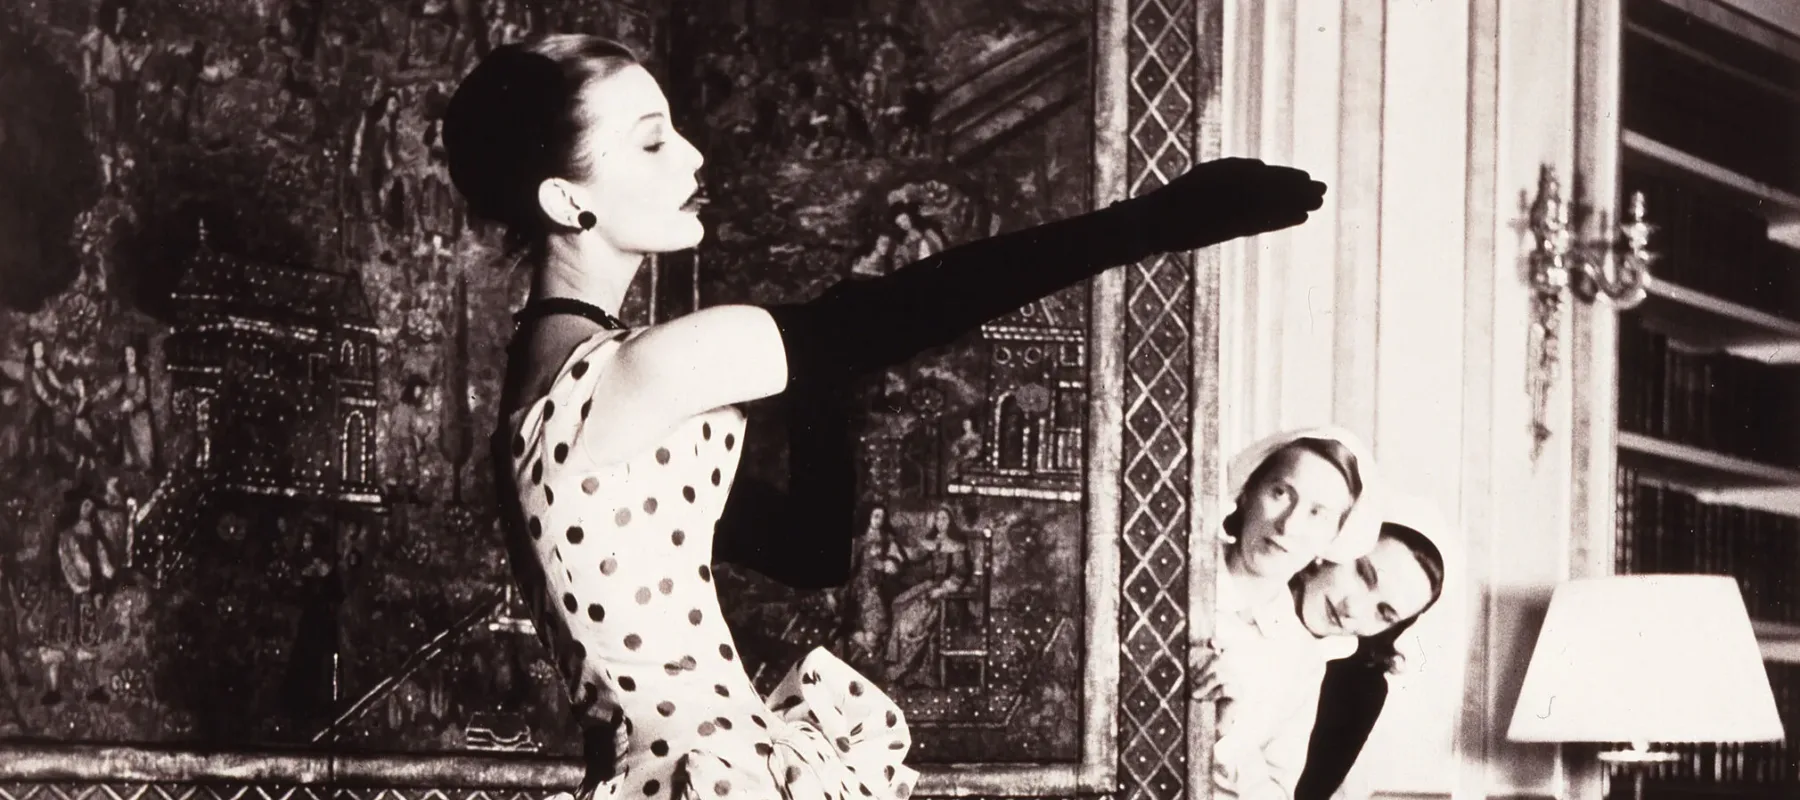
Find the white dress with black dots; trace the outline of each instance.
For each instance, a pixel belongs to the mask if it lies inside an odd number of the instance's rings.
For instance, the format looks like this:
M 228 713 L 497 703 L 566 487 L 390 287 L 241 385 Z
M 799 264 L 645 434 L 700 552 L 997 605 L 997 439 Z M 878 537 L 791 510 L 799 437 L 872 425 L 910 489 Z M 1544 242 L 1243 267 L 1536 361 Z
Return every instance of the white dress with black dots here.
M 903 764 L 911 739 L 899 708 L 867 679 L 823 649 L 814 649 L 785 678 L 768 701 L 759 696 L 738 658 L 711 579 L 712 536 L 739 462 L 745 417 L 732 406 L 690 418 L 657 446 L 622 463 L 602 467 L 586 456 L 582 440 L 605 421 L 588 419 L 588 399 L 624 337 L 624 331 L 604 331 L 575 347 L 544 398 L 514 414 L 509 445 L 518 503 L 507 526 L 515 559 L 516 570 L 578 710 L 621 723 L 616 777 L 597 788 L 594 797 L 785 800 L 907 798 L 918 773 Z

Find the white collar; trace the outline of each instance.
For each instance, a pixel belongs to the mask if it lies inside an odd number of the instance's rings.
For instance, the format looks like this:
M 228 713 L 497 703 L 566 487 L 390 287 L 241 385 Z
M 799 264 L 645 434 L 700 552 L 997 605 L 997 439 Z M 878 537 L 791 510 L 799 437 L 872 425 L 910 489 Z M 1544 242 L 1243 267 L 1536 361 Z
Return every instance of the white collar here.
M 1253 629 L 1261 636 L 1270 637 L 1284 634 L 1304 636 L 1312 640 L 1324 661 L 1342 659 L 1354 653 L 1359 645 L 1358 637 L 1337 635 L 1319 637 L 1313 634 L 1300 618 L 1290 591 L 1282 591 L 1268 601 L 1248 607 L 1239 580 L 1228 571 L 1220 571 L 1217 583 L 1216 601 L 1221 619 L 1227 623 L 1235 622 Z

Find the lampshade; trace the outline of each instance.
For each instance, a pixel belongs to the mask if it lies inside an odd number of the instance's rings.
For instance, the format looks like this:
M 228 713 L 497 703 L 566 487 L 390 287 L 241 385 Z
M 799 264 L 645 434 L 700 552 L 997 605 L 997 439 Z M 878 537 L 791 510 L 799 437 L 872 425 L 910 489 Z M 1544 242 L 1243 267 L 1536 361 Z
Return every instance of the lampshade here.
M 1511 740 L 1531 742 L 1656 742 L 1675 743 L 1781 741 L 1784 734 L 1762 658 L 1739 588 L 1731 577 L 1703 575 L 1636 575 L 1574 580 L 1555 589 L 1508 731 Z

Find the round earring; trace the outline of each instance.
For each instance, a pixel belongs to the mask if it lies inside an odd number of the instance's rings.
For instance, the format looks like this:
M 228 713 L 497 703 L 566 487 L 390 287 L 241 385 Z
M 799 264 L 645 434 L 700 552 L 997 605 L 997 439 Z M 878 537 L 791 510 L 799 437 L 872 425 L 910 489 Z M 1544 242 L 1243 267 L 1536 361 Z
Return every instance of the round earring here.
M 585 230 L 593 228 L 597 223 L 597 217 L 590 211 L 582 211 L 578 216 L 578 222 L 580 227 Z

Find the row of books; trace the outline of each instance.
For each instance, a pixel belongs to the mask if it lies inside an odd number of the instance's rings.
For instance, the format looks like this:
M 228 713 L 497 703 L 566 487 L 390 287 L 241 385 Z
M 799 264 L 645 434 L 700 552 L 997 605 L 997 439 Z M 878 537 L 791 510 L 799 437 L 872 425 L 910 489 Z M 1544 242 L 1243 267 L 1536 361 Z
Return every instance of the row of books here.
M 1621 172 L 1621 198 L 1643 193 L 1646 219 L 1653 227 L 1648 247 L 1657 257 L 1650 270 L 1656 279 L 1779 316 L 1800 315 L 1800 252 L 1768 238 L 1768 220 L 1755 210 L 1694 179 L 1679 179 L 1627 167 Z
M 1721 784 L 1775 786 L 1800 784 L 1800 742 L 1778 743 L 1718 743 L 1673 745 L 1657 748 L 1676 753 L 1679 759 L 1647 766 L 1646 783 L 1670 788 L 1684 784 Z M 1784 727 L 1791 731 L 1800 719 L 1800 665 L 1770 662 L 1766 666 Z M 1631 786 L 1630 772 L 1616 773 L 1612 785 Z
M 1800 138 L 1800 104 L 1791 92 L 1774 91 L 1758 82 L 1745 81 L 1685 55 L 1635 31 L 1623 41 L 1623 69 L 1621 91 L 1621 118 L 1625 127 L 1726 168 L 1800 195 L 1800 151 L 1791 144 Z
M 1737 508 L 1701 503 L 1693 494 L 1644 479 L 1637 471 L 1622 467 L 1619 473 L 1615 571 L 1624 574 L 1668 573 L 1730 575 L 1737 579 L 1752 618 L 1789 622 L 1800 621 L 1800 519 Z M 1786 786 L 1800 783 L 1800 743 L 1687 744 L 1667 747 L 1679 755 L 1676 760 L 1648 766 L 1647 786 L 1674 790 L 1685 785 L 1733 785 Z M 1784 725 L 1791 730 L 1800 717 L 1800 665 L 1768 661 L 1767 668 Z M 1629 775 L 1619 775 L 1625 786 L 1630 787 Z
M 1796 368 L 1767 365 L 1725 355 L 1683 351 L 1666 337 L 1644 327 L 1637 317 L 1622 315 L 1618 341 L 1619 373 L 1619 429 L 1774 466 L 1800 466 L 1800 427 L 1791 423 L 1793 410 L 1800 406 L 1800 372 Z
M 1621 574 L 1673 573 L 1730 575 L 1737 579 L 1752 618 L 1783 622 L 1800 622 L 1800 519 L 1733 507 L 1702 503 L 1691 493 L 1645 479 L 1636 469 L 1621 468 L 1618 475 L 1615 568 Z
M 1761 183 L 1800 195 L 1800 84 L 1792 62 L 1663 2 L 1626 2 L 1621 81 L 1621 124 L 1628 130 Z M 1800 425 L 1794 424 L 1800 389 L 1792 371 L 1725 356 L 1684 352 L 1628 314 L 1620 318 L 1619 428 L 1779 467 L 1800 465 Z M 1800 519 L 1702 503 L 1690 492 L 1663 486 L 1627 467 L 1618 473 L 1616 572 L 1723 574 L 1736 578 L 1753 618 L 1772 621 L 1800 622 Z M 1621 173 L 1622 197 L 1643 191 L 1657 260 L 1652 267 L 1655 279 L 1800 322 L 1800 254 L 1768 238 L 1768 207 L 1759 209 L 1696 176 L 1674 177 L 1646 172 L 1627 162 Z M 1800 798 L 1800 741 L 1782 744 L 1698 744 L 1669 746 L 1681 757 L 1670 763 L 1627 766 L 1614 773 L 1608 796 L 1629 799 L 1638 766 L 1648 771 L 1645 798 Z M 1800 720 L 1800 664 L 1766 663 L 1783 721 L 1790 732 Z

